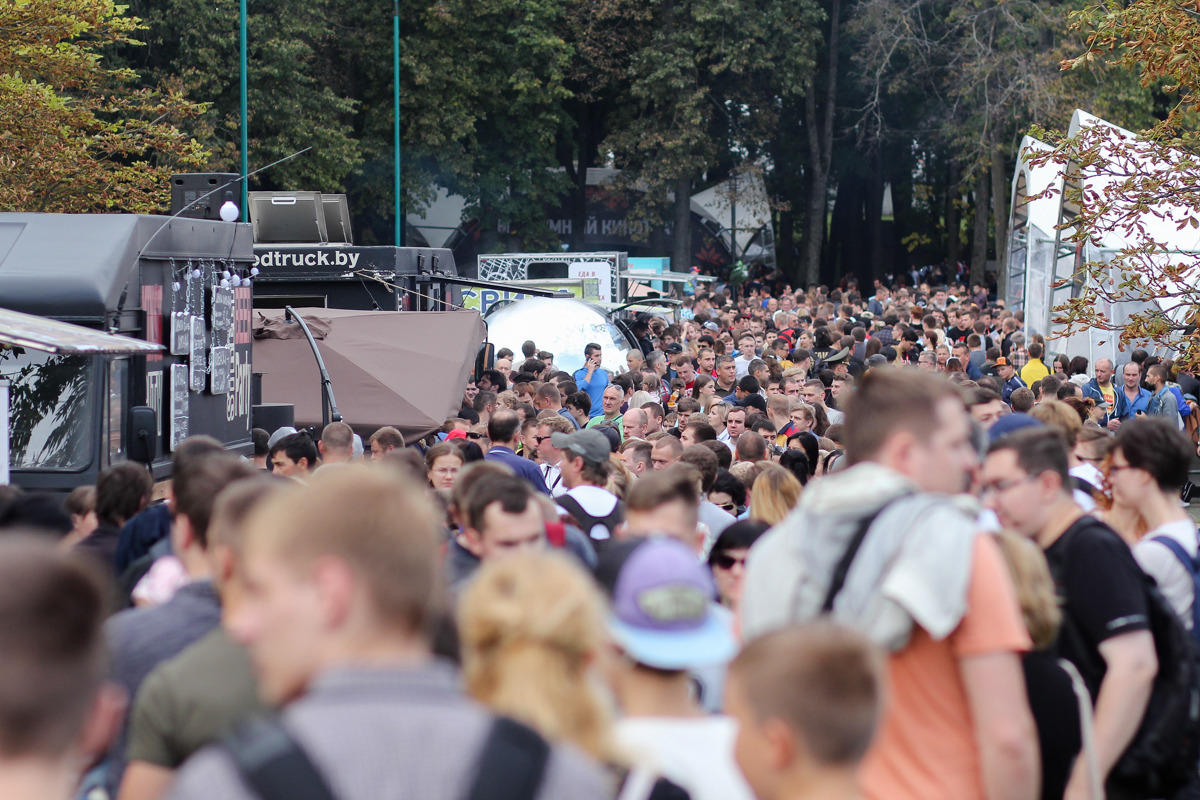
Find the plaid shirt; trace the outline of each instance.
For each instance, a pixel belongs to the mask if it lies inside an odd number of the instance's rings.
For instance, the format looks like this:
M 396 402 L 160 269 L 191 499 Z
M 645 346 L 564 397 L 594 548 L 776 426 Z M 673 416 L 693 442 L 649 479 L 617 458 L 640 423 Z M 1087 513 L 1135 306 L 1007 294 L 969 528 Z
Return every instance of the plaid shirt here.
M 1018 346 L 1014 345 L 1010 352 L 1009 358 L 1010 362 L 1016 369 L 1019 372 L 1021 368 L 1027 365 L 1029 360 L 1029 355 L 1026 349 L 1022 346 Z

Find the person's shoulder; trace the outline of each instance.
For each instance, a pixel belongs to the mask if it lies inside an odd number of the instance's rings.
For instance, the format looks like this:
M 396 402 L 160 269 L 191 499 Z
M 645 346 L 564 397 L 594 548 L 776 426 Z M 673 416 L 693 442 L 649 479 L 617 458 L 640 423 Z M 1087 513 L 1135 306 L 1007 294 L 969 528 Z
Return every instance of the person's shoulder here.
M 611 779 L 597 763 L 571 745 L 557 744 L 552 746 L 540 787 L 536 796 L 540 800 L 599 800 L 611 798 L 613 790 Z
M 180 770 L 167 796 L 168 800 L 207 800 L 212 797 L 224 800 L 257 800 L 257 796 L 247 788 L 236 765 L 227 750 L 220 746 L 213 745 L 200 751 L 186 762 Z

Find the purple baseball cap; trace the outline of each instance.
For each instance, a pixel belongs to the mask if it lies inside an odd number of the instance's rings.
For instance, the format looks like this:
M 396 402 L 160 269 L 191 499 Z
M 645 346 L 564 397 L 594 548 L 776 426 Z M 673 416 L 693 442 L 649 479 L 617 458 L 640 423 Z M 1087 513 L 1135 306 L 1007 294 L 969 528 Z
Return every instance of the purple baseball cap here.
M 680 670 L 728 661 L 736 652 L 737 646 L 727 619 L 715 613 L 712 607 L 715 590 L 710 573 L 684 544 L 668 537 L 654 537 L 611 548 L 602 558 L 597 577 L 606 571 L 611 576 L 610 590 L 612 609 L 609 625 L 616 642 L 637 662 L 659 669 Z

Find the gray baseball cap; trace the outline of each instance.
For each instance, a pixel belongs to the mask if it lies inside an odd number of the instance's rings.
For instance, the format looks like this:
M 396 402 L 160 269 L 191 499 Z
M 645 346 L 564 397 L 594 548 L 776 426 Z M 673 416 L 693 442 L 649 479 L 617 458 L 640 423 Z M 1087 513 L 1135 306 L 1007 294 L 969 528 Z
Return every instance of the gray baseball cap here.
M 611 451 L 609 438 L 596 429 L 584 429 L 570 433 L 564 433 L 556 432 L 552 434 L 551 441 L 554 447 L 564 451 L 568 451 L 582 457 L 587 461 L 597 464 L 607 462 Z

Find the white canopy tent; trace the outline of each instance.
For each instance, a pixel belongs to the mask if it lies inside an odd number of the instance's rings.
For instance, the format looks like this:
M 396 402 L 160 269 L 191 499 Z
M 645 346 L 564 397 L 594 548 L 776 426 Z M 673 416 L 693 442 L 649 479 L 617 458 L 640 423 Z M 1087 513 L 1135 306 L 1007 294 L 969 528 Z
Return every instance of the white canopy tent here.
M 1086 261 L 1111 262 L 1124 248 L 1140 245 L 1151 239 L 1167 248 L 1162 260 L 1186 257 L 1198 265 L 1183 276 L 1179 284 L 1192 285 L 1200 274 L 1200 231 L 1187 226 L 1180 230 L 1180 219 L 1165 207 L 1138 216 L 1140 228 L 1117 228 L 1079 246 L 1069 241 L 1078 209 L 1065 196 L 1064 189 L 1073 186 L 1098 195 L 1120 180 L 1119 176 L 1092 171 L 1082 174 L 1075 163 L 1064 168 L 1051 164 L 1035 168 L 1026 163 L 1029 156 L 1049 149 L 1046 144 L 1025 136 L 1013 185 L 1009 240 L 1009 297 L 1012 308 L 1025 310 L 1026 334 L 1041 333 L 1047 337 L 1048 351 L 1088 357 L 1090 365 L 1102 357 L 1121 363 L 1117 332 L 1091 329 L 1065 336 L 1065 327 L 1052 322 L 1054 307 L 1082 294 L 1089 281 L 1111 278 L 1119 284 L 1123 272 L 1115 262 L 1104 276 L 1086 276 L 1078 270 Z M 1135 300 L 1119 302 L 1098 301 L 1097 310 L 1118 325 L 1133 315 L 1157 308 L 1178 321 L 1192 309 L 1175 298 L 1160 298 L 1150 302 Z M 1075 110 L 1068 133 L 1071 137 L 1088 127 L 1103 125 L 1111 129 L 1121 141 L 1137 139 L 1134 133 L 1080 110 Z M 1056 189 L 1051 197 L 1029 200 L 1049 187 Z M 1168 166 L 1144 160 L 1146 169 L 1159 169 Z M 1111 161 L 1117 161 L 1117 155 L 1110 147 Z

